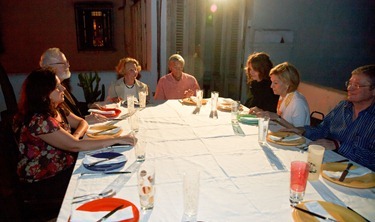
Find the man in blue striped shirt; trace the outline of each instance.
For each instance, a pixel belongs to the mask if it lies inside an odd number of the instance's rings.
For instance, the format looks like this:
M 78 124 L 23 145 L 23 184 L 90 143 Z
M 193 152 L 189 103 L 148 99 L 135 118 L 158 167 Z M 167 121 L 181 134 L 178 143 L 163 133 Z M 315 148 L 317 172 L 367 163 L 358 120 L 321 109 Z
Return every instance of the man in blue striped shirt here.
M 318 144 L 324 146 L 326 149 L 335 150 L 340 154 L 353 161 L 367 167 L 375 172 L 375 65 L 368 65 L 357 68 L 353 71 L 350 80 L 346 82 L 347 90 L 347 100 L 340 102 L 324 119 L 317 127 L 305 126 L 304 136 L 312 140 L 316 140 L 311 144 Z

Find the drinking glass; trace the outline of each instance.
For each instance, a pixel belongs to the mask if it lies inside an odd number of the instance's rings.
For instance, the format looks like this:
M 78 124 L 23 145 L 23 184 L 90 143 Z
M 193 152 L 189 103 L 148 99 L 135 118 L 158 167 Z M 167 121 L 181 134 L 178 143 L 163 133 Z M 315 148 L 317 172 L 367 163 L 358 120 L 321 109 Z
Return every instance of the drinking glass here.
M 139 131 L 139 117 L 137 112 L 134 113 L 134 114 L 129 117 L 128 118 L 129 124 L 132 131 L 137 132 Z
M 304 196 L 306 187 L 307 180 L 309 173 L 309 165 L 307 162 L 301 161 L 294 161 L 291 163 L 290 182 L 290 202 L 292 205 L 296 205 L 303 201 Z
M 196 169 L 190 169 L 190 170 L 184 173 L 183 180 L 183 198 L 184 212 L 182 221 L 197 221 L 197 217 L 198 205 L 199 201 L 200 171 Z
M 211 109 L 210 118 L 214 118 L 216 119 L 218 118 L 217 111 L 217 107 L 219 92 L 215 91 L 212 91 L 211 94 Z
M 199 89 L 197 89 L 196 92 L 196 96 L 197 102 L 196 100 L 196 105 L 199 109 L 202 105 L 203 93 L 203 90 Z
M 136 160 L 137 162 L 141 162 L 145 161 L 146 153 L 146 148 L 147 142 L 143 140 L 139 139 L 138 140 L 135 146 L 135 152 Z
M 235 124 L 239 123 L 238 122 L 238 117 L 237 119 L 238 115 L 240 106 L 240 102 L 238 101 L 233 101 L 231 105 L 231 122 Z
M 147 95 L 145 91 L 141 91 L 138 93 L 139 101 L 139 107 L 142 108 L 146 107 L 146 97 Z
M 138 184 L 138 188 L 140 200 L 141 209 L 144 210 L 149 210 L 153 209 L 154 205 L 155 187 L 155 169 L 152 163 L 148 162 L 144 162 L 140 167 L 137 174 Z
M 308 180 L 311 181 L 318 180 L 319 178 L 321 166 L 325 150 L 326 149 L 322 146 L 318 145 L 309 145 L 308 150 L 308 155 L 309 171 L 309 175 Z
M 269 116 L 265 116 L 261 118 L 259 118 L 258 123 L 258 141 L 261 145 L 265 145 L 266 143 L 266 138 L 268 131 L 269 123 L 270 119 Z
M 133 112 L 134 110 L 134 95 L 127 95 L 127 108 L 129 113 Z

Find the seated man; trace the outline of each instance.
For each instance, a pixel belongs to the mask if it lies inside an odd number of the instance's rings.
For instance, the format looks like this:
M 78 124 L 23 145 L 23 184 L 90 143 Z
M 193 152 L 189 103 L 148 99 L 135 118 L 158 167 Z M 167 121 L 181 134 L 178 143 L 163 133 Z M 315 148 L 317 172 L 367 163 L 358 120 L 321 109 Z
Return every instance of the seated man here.
M 64 99 L 63 105 L 70 111 L 79 117 L 85 118 L 87 122 L 92 123 L 102 122 L 107 121 L 106 117 L 102 115 L 93 113 L 84 117 L 88 110 L 88 107 L 80 107 L 78 101 L 70 91 L 71 88 L 70 83 L 70 79 L 71 75 L 69 62 L 65 56 L 65 54 L 61 52 L 60 48 L 49 48 L 42 54 L 40 60 L 39 64 L 41 68 L 45 68 L 49 67 L 55 70 L 57 76 L 60 80 L 66 89 L 64 92 L 65 101 Z
M 180 99 L 187 98 L 191 96 L 195 95 L 196 90 L 200 88 L 197 81 L 195 77 L 189 74 L 183 72 L 185 62 L 182 56 L 177 54 L 173 54 L 169 59 L 168 68 L 172 72 L 160 78 L 159 82 L 158 82 L 154 98 L 156 100 Z
M 340 102 L 325 118 L 322 123 L 316 127 L 304 126 L 301 132 L 304 130 L 304 136 L 314 141 L 313 144 L 323 145 L 326 149 L 335 150 L 340 154 L 355 162 L 375 171 L 375 65 L 368 65 L 357 68 L 353 71 L 350 80 L 346 82 L 347 90 L 347 100 Z

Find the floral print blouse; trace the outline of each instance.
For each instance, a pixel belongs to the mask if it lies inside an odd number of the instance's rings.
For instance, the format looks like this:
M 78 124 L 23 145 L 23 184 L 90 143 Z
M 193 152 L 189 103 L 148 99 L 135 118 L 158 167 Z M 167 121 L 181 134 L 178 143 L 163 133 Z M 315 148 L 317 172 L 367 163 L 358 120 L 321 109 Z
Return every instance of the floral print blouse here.
M 30 182 L 35 182 L 52 177 L 67 168 L 73 165 L 75 161 L 75 154 L 52 146 L 43 141 L 38 135 L 46 134 L 54 132 L 62 128 L 70 132 L 70 126 L 67 121 L 59 122 L 52 117 L 38 114 L 35 114 L 32 118 L 28 125 L 22 126 L 20 133 L 19 150 L 21 155 L 17 168 L 17 172 L 21 181 Z M 65 113 L 59 112 L 63 115 Z

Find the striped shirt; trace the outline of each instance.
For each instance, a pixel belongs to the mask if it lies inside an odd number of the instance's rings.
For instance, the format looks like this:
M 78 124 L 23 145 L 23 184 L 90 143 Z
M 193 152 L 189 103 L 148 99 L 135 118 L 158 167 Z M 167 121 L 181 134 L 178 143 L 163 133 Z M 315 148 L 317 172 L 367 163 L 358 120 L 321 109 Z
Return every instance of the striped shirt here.
M 375 103 L 359 113 L 357 118 L 353 121 L 353 104 L 348 101 L 341 101 L 324 119 L 322 123 L 315 128 L 310 126 L 305 126 L 305 132 L 304 136 L 312 140 L 323 139 L 332 139 L 337 141 L 341 144 L 338 149 L 338 153 L 355 162 L 367 167 L 373 171 L 375 171 Z

